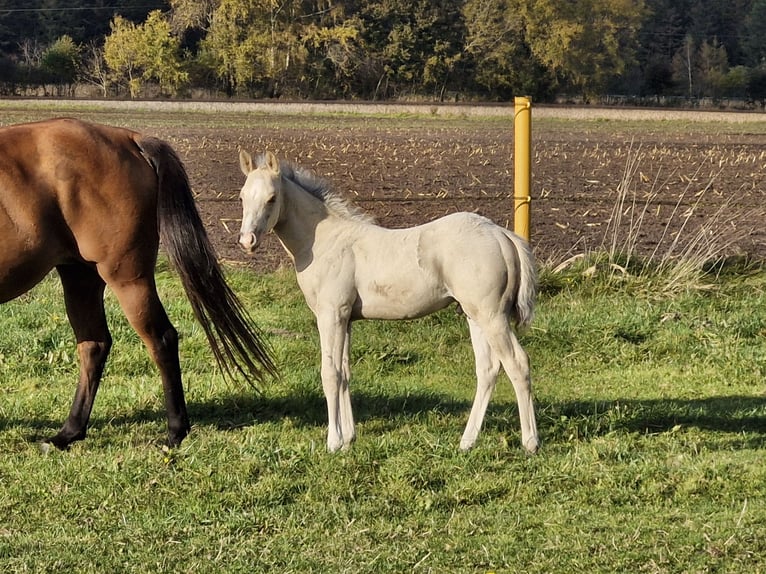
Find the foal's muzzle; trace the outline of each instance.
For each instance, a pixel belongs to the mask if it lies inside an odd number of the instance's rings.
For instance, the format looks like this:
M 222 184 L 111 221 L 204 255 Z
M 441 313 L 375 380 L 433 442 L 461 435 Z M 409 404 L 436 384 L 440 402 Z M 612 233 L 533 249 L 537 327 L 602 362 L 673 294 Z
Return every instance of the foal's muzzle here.
M 251 253 L 255 251 L 258 242 L 255 234 L 251 232 L 241 232 L 239 238 L 239 243 L 241 248 L 247 253 Z

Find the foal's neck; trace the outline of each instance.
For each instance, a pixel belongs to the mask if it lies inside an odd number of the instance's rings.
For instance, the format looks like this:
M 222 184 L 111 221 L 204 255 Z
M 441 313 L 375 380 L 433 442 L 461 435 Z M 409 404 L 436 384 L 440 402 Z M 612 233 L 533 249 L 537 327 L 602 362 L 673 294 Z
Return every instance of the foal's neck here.
M 282 185 L 282 205 L 279 219 L 274 230 L 284 247 L 295 259 L 304 251 L 311 248 L 314 242 L 317 225 L 329 216 L 329 210 L 322 200 L 305 191 L 291 181 L 283 178 Z

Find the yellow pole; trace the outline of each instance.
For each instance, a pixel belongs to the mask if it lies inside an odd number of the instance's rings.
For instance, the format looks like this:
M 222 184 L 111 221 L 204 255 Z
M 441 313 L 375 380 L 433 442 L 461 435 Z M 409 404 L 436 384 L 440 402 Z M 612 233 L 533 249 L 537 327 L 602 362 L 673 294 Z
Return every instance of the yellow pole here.
M 527 97 L 515 97 L 514 120 L 514 231 L 529 242 L 530 236 L 531 171 L 531 99 Z

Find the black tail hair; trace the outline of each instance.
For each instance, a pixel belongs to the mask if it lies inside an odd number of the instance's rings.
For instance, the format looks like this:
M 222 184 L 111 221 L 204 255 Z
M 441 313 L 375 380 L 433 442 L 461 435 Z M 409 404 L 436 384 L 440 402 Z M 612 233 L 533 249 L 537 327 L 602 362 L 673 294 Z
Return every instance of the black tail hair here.
M 181 159 L 168 143 L 153 137 L 143 137 L 136 143 L 154 167 L 158 177 L 158 218 L 160 239 L 171 262 L 177 271 L 196 318 L 203 328 L 218 364 L 226 376 L 232 377 L 234 371 L 263 382 L 266 374 L 277 376 L 277 369 L 260 331 L 241 302 L 227 283 L 194 201 L 188 177 Z

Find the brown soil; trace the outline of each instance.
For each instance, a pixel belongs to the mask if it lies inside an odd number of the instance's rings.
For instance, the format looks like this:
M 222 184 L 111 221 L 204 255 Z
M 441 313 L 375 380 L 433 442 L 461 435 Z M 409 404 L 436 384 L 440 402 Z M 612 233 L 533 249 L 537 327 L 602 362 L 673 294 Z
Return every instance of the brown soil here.
M 615 246 L 619 249 L 630 249 L 632 242 L 642 254 L 664 254 L 678 237 L 674 252 L 693 241 L 714 253 L 747 254 L 766 257 L 766 234 L 764 230 L 766 142 L 764 136 L 696 130 L 685 133 L 631 129 L 623 133 L 597 126 L 591 131 L 572 131 L 574 123 L 552 123 L 550 127 L 534 126 L 531 242 L 540 262 L 556 263 L 578 253 Z M 222 259 L 266 272 L 289 262 L 273 234 L 253 257 L 245 256 L 237 246 L 240 212 L 238 193 L 244 179 L 237 164 L 238 145 L 257 154 L 267 148 L 284 158 L 314 170 L 359 207 L 374 215 L 383 227 L 408 227 L 459 210 L 478 212 L 512 229 L 513 225 L 513 128 L 499 129 L 496 122 L 433 122 L 414 122 L 411 128 L 400 118 L 387 127 L 385 120 L 327 120 L 326 126 L 305 130 L 269 126 L 247 127 L 244 117 L 242 130 L 185 127 L 150 130 L 172 142 L 185 160 L 203 217 Z M 627 190 L 624 204 L 619 203 L 621 181 Z M 631 160 L 635 167 L 631 178 L 625 177 Z M 613 212 L 621 213 L 619 226 Z

